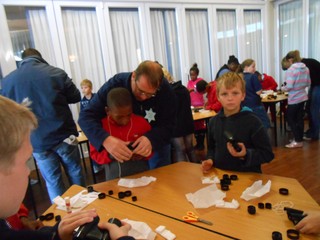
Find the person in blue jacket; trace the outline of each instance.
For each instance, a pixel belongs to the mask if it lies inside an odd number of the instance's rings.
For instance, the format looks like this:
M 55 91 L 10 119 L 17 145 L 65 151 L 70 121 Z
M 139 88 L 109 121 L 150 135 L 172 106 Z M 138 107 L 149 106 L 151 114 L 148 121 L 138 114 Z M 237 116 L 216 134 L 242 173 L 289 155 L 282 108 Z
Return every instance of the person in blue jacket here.
M 145 60 L 132 72 L 127 72 L 116 74 L 105 83 L 98 91 L 91 101 L 89 106 L 80 112 L 79 124 L 91 143 L 98 151 L 104 148 L 119 162 L 128 161 L 135 154 L 147 157 L 153 150 L 154 154 L 149 161 L 149 166 L 151 169 L 170 164 L 171 163 L 170 152 L 170 140 L 174 125 L 173 117 L 175 114 L 175 109 L 174 94 L 168 82 L 164 80 L 162 69 L 159 63 L 149 60 Z M 123 87 L 128 89 L 132 97 L 133 113 L 144 117 L 151 124 L 152 130 L 137 139 L 132 146 L 135 149 L 132 151 L 127 147 L 128 143 L 109 135 L 102 127 L 101 121 L 106 115 L 105 109 L 106 105 L 108 92 L 112 89 L 118 87 Z
M 63 182 L 61 166 L 62 165 L 69 180 L 71 185 L 74 184 L 85 186 L 84 175 L 82 169 L 76 136 L 79 135 L 68 104 L 80 102 L 81 98 L 80 92 L 69 77 L 66 72 L 61 69 L 49 65 L 42 57 L 39 51 L 30 47 L 24 51 L 22 55 L 23 60 L 20 63 L 19 68 L 12 72 L 2 80 L 2 95 L 11 99 L 19 103 L 29 100 L 31 109 L 37 117 L 39 124 L 38 128 L 32 133 L 31 138 L 33 149 L 33 155 L 42 174 L 45 180 L 50 199 L 53 200 L 56 196 L 61 195 L 65 192 L 67 188 Z

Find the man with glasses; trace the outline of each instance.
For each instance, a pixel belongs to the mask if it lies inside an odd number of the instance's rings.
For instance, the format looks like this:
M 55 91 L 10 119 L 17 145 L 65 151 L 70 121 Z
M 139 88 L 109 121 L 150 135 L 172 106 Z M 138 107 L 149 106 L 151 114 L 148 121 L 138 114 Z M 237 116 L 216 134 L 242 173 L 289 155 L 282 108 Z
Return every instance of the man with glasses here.
M 135 71 L 116 74 L 104 84 L 93 98 L 87 108 L 80 112 L 79 124 L 91 143 L 98 151 L 104 148 L 118 161 L 122 162 L 130 160 L 133 154 L 137 154 L 143 156 L 149 156 L 152 151 L 155 153 L 149 161 L 149 165 L 151 169 L 170 164 L 171 163 L 170 152 L 170 140 L 174 124 L 173 118 L 175 111 L 174 95 L 168 82 L 164 80 L 163 72 L 161 67 L 158 63 L 148 60 L 141 63 Z M 101 119 L 106 116 L 105 110 L 108 92 L 112 89 L 117 87 L 123 87 L 128 89 L 132 95 L 133 113 L 143 116 L 150 124 L 152 128 L 151 131 L 140 137 L 132 144 L 132 151 L 128 147 L 129 142 L 123 141 L 110 135 L 102 128 Z

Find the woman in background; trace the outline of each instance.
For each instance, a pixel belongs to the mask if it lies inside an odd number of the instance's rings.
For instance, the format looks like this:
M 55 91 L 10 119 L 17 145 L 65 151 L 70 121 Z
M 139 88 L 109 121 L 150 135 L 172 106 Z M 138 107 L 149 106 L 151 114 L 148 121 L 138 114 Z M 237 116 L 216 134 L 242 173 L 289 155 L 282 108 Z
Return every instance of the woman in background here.
M 283 69 L 289 66 L 285 74 L 285 85 L 281 89 L 288 92 L 288 97 L 287 120 L 289 125 L 292 131 L 294 137 L 293 141 L 284 147 L 291 148 L 296 148 L 303 147 L 303 141 L 304 121 L 303 119 L 305 102 L 308 100 L 308 95 L 305 88 L 310 87 L 311 80 L 310 79 L 309 70 L 304 63 L 301 62 L 300 52 L 297 50 L 288 53 L 282 61 Z
M 266 128 L 270 128 L 270 121 L 263 105 L 261 101 L 260 95 L 262 92 L 262 87 L 260 82 L 258 79 L 257 75 L 255 74 L 256 70 L 256 65 L 254 60 L 252 59 L 246 59 L 240 64 L 238 72 L 242 72 L 246 85 L 246 95 L 242 105 L 251 108 L 251 109 L 262 122 L 264 127 Z

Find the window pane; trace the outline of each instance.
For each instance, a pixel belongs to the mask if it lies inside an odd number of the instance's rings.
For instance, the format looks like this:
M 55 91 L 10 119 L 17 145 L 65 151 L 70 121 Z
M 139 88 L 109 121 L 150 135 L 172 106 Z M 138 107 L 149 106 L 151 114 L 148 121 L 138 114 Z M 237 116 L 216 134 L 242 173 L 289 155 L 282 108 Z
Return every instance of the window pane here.
M 53 48 L 52 39 L 50 34 L 46 12 L 44 7 L 34 7 L 12 6 L 5 6 L 5 10 L 8 24 L 15 57 L 16 61 L 20 61 L 22 52 L 27 48 L 36 48 L 42 55 L 45 60 L 52 65 L 56 64 Z
M 63 23 L 67 46 L 68 53 L 72 75 L 73 80 L 78 87 L 80 87 L 80 82 L 86 78 L 92 81 L 94 89 L 99 89 L 105 81 L 105 77 L 101 45 L 99 34 L 98 25 L 95 9 L 91 8 L 62 8 L 62 15 Z
M 153 44 L 155 55 L 155 59 L 165 67 L 166 67 L 175 79 L 181 80 L 180 62 L 179 45 L 178 40 L 177 27 L 175 15 L 175 10 L 169 9 L 151 9 L 151 22 L 152 30 Z
M 310 0 L 309 17 L 309 57 L 311 58 L 320 59 L 320 47 L 319 43 L 320 35 L 320 1 L 318 0 Z
M 113 43 L 115 48 L 115 52 L 116 64 L 117 72 L 130 71 L 136 68 L 142 59 L 141 52 L 141 36 L 140 25 L 139 20 L 138 9 L 120 9 L 110 8 L 110 20 L 111 24 L 112 32 Z
M 234 55 L 238 58 L 237 53 L 238 53 L 237 48 L 237 38 L 236 19 L 235 10 L 217 10 L 218 31 L 217 36 L 219 48 L 219 65 L 221 66 L 227 63 L 228 60 L 230 55 Z M 216 73 L 219 70 L 217 69 Z
M 188 41 L 189 61 L 190 64 L 197 63 L 199 68 L 200 76 L 202 76 L 205 80 L 210 81 L 212 80 L 211 70 L 210 47 L 209 42 L 208 19 L 208 15 L 207 10 L 186 10 L 186 20 Z
M 263 72 L 263 67 L 262 69 L 263 64 L 262 53 L 262 28 L 261 15 L 260 10 L 245 10 L 244 13 L 245 35 L 245 59 L 250 58 L 255 60 L 257 70 Z

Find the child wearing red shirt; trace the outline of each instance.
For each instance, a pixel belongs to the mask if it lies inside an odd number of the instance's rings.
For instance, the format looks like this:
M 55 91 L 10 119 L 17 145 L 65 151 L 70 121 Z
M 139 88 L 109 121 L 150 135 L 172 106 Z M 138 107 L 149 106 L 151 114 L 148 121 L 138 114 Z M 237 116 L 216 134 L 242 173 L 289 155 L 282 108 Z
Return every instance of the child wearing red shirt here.
M 132 113 L 132 107 L 131 96 L 128 90 L 124 88 L 113 88 L 108 94 L 107 98 L 106 117 L 102 119 L 102 126 L 110 135 L 109 137 L 120 139 L 125 142 L 130 150 L 132 150 L 137 146 L 131 146 L 135 141 L 146 133 L 151 130 L 151 127 L 147 120 L 142 117 Z M 122 163 L 116 160 L 104 149 L 99 151 L 90 144 L 90 155 L 93 160 L 100 164 L 104 164 L 106 180 L 123 177 L 145 171 L 149 170 L 148 161 L 152 154 L 148 152 L 148 156 L 142 156 L 133 154 L 130 160 Z

